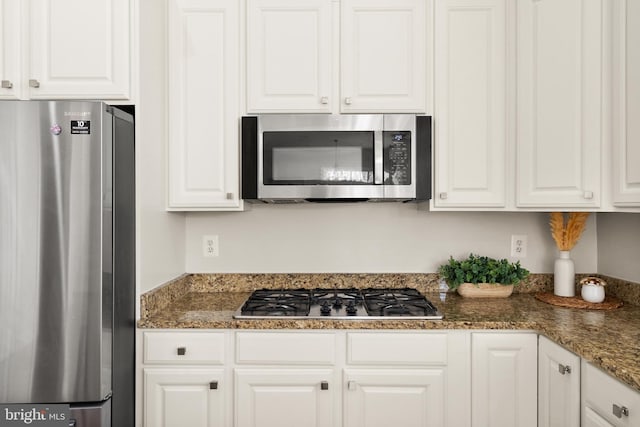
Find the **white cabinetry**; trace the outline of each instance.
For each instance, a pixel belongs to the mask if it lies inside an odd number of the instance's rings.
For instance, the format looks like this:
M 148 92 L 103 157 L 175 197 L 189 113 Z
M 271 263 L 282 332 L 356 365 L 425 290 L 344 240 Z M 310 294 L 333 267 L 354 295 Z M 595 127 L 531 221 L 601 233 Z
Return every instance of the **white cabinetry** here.
M 129 0 L 86 0 L 81 2 L 74 0 L 1 0 L 0 4 L 2 49 L 0 68 L 2 84 L 0 96 L 4 98 L 59 99 L 126 99 L 130 97 L 131 51 L 131 21 L 130 17 L 131 5 Z
M 505 208 L 507 185 L 506 173 L 510 171 L 507 144 L 508 131 L 507 120 L 508 69 L 507 64 L 507 31 L 506 0 L 440 0 L 435 2 L 435 115 L 437 119 L 435 140 L 436 146 L 434 206 L 439 207 L 482 207 Z
M 623 207 L 640 206 L 640 119 L 640 80 L 636 77 L 640 75 L 640 51 L 637 47 L 640 43 L 640 2 L 633 0 L 621 0 L 614 2 L 614 22 L 612 26 L 614 33 L 613 111 L 613 157 L 612 161 L 613 205 Z
M 19 0 L 0 0 L 0 99 L 15 99 L 19 98 L 22 75 L 21 54 L 23 42 L 21 38 L 21 19 L 23 11 L 26 10 L 26 2 Z
M 427 6 L 430 2 L 423 0 L 341 0 L 341 111 L 350 113 L 361 112 L 424 112 L 426 108 L 427 59 Z
M 224 426 L 224 400 L 222 391 L 218 390 L 224 374 L 222 369 L 206 368 L 193 369 L 177 368 L 144 368 L 145 398 L 144 425 L 148 427 L 220 427 Z
M 329 427 L 334 425 L 334 388 L 338 386 L 333 380 L 334 371 L 329 369 L 296 368 L 298 369 L 237 369 L 235 375 L 236 394 L 235 399 L 235 426 L 240 427 L 291 427 L 306 426 Z
M 143 332 L 143 427 L 215 427 L 228 425 L 231 385 L 224 367 L 226 334 L 222 332 L 171 331 Z
M 430 369 L 370 369 L 346 370 L 344 378 L 346 385 L 344 401 L 345 427 L 383 427 L 396 425 L 406 427 L 443 426 L 445 417 L 444 403 L 445 389 L 445 368 L 432 368 Z
M 173 210 L 238 210 L 242 207 L 239 195 L 239 81 L 240 44 L 239 39 L 239 3 L 234 0 L 168 0 L 169 29 L 168 36 L 169 131 L 168 167 L 169 179 L 168 209 Z
M 336 424 L 336 417 L 340 415 L 336 407 L 340 380 L 334 366 L 336 359 L 336 333 L 290 331 L 276 332 L 247 332 L 236 333 L 235 404 L 235 426 L 240 427 L 288 427 L 307 426 L 328 427 Z
M 343 401 L 344 427 L 380 427 L 394 425 L 416 427 L 438 426 L 467 427 L 471 426 L 470 401 L 470 346 L 469 333 L 465 331 L 418 332 L 397 331 L 393 332 L 347 332 L 346 366 L 344 370 Z
M 427 12 L 430 2 L 422 0 L 343 0 L 339 3 L 329 0 L 315 0 L 303 3 L 290 0 L 249 0 L 247 7 L 247 111 L 251 113 L 270 112 L 302 113 L 307 112 L 424 112 L 426 108 L 427 67 Z
M 472 333 L 472 360 L 471 364 L 472 380 L 472 418 L 474 427 L 536 427 L 537 420 L 537 335 L 533 333 Z
M 640 425 L 640 393 L 621 383 L 587 362 L 582 361 L 582 383 L 581 387 L 582 395 L 582 425 L 588 427 L 601 427 L 605 426 L 628 427 Z
M 330 100 L 332 96 L 332 63 L 333 59 L 332 40 L 332 2 L 328 0 L 314 0 L 302 2 L 298 0 L 247 0 L 247 103 L 249 113 L 265 111 L 274 112 L 284 111 L 327 113 L 331 111 Z
M 567 350 L 540 335 L 539 339 L 538 358 L 538 427 L 580 427 L 580 358 Z
M 601 149 L 603 137 L 603 119 L 605 115 L 603 108 L 603 50 L 606 46 L 603 19 L 604 2 L 599 0 L 522 0 L 517 4 L 517 207 L 596 208 L 600 206 L 601 194 Z

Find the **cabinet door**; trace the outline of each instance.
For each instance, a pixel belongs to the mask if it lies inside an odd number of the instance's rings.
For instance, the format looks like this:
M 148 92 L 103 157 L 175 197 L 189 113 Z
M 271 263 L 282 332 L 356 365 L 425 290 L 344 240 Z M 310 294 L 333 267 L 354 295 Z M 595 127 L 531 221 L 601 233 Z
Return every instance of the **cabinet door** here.
M 640 75 L 640 51 L 638 47 L 640 43 L 640 2 L 633 0 L 621 0 L 614 3 L 615 7 L 613 28 L 614 32 L 614 66 L 613 137 L 613 205 L 618 206 L 640 206 L 640 80 L 636 77 Z
M 601 370 L 583 360 L 581 367 L 581 401 L 583 424 L 588 425 L 600 426 L 633 427 L 640 426 L 640 393 L 636 390 L 610 376 Z
M 328 427 L 334 425 L 334 403 L 335 389 L 339 386 L 332 369 L 237 369 L 235 375 L 235 427 Z
M 443 367 L 433 369 L 408 370 L 394 369 L 358 370 L 345 370 L 345 376 L 344 407 L 345 427 L 383 427 L 392 426 L 415 427 L 444 426 L 444 416 L 445 372 Z
M 539 340 L 538 373 L 538 415 L 539 419 L 538 427 L 580 427 L 580 358 L 549 340 L 541 336 Z
M 247 4 L 247 109 L 249 113 L 270 112 L 331 112 L 332 80 L 332 0 L 313 0 L 302 2 L 298 0 L 249 0 Z
M 532 333 L 472 333 L 472 418 L 474 427 L 535 427 L 537 423 L 537 336 Z
M 29 81 L 29 97 L 34 98 L 78 98 L 125 99 L 129 97 L 130 71 L 130 0 L 30 0 L 30 69 L 26 77 Z
M 168 152 L 169 182 L 168 208 L 175 210 L 238 210 L 241 205 L 239 197 L 239 51 L 239 3 L 234 0 L 169 0 L 168 16 L 169 22 L 168 47 L 169 117 L 169 148 Z
M 603 62 L 602 58 L 603 40 L 603 2 L 599 0 L 521 0 L 517 6 L 517 206 L 522 207 L 547 207 L 558 208 L 581 207 L 598 207 L 600 203 L 600 154 L 603 131 Z
M 584 414 L 584 418 L 582 423 L 582 427 L 614 427 L 614 425 L 610 423 L 603 418 L 596 412 L 591 408 L 585 406 Z
M 426 107 L 427 57 L 427 7 L 432 3 L 424 0 L 343 0 L 341 10 L 341 112 L 424 112 Z
M 507 150 L 507 128 L 506 105 L 508 81 L 506 55 L 507 49 L 505 0 L 442 0 L 435 3 L 436 20 L 435 83 L 436 103 L 435 107 L 436 125 L 436 188 L 434 201 L 435 207 L 504 207 L 506 192 Z
M 22 39 L 21 35 L 22 25 L 22 12 L 25 8 L 25 2 L 21 0 L 0 0 L 0 99 L 15 99 L 19 98 L 22 84 L 22 69 L 21 65 L 22 57 Z
M 191 369 L 187 368 L 177 369 L 145 368 L 144 373 L 144 407 L 143 422 L 145 427 L 215 427 L 225 425 L 225 388 L 229 385 L 222 383 L 223 369 Z

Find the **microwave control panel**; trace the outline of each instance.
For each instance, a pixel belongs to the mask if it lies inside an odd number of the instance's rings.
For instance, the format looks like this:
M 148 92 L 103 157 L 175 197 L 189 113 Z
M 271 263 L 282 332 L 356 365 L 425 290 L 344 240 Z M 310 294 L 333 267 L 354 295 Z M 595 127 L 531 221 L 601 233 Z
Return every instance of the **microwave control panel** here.
M 383 131 L 383 158 L 384 180 L 384 185 L 411 185 L 411 132 L 407 131 Z

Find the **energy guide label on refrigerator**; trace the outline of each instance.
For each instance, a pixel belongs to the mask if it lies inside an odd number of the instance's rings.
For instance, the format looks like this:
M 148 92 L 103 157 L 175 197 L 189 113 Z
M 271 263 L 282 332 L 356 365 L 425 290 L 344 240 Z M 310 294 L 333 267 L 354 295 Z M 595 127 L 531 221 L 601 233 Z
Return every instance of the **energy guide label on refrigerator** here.
M 55 427 L 68 427 L 70 424 L 70 409 L 69 405 L 61 404 L 42 405 L 22 404 L 6 404 L 0 406 L 0 427 L 20 426 Z
M 71 134 L 90 134 L 90 121 L 80 120 L 72 120 L 71 123 Z

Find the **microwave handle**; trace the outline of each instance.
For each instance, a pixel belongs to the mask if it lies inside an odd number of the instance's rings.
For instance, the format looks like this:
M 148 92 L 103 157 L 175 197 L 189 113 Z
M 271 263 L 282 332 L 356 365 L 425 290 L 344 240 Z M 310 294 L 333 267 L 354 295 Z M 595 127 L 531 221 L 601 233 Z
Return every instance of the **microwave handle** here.
M 379 185 L 383 184 L 383 154 L 384 149 L 383 142 L 383 134 L 382 130 L 375 130 L 374 133 L 374 184 Z

